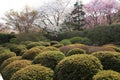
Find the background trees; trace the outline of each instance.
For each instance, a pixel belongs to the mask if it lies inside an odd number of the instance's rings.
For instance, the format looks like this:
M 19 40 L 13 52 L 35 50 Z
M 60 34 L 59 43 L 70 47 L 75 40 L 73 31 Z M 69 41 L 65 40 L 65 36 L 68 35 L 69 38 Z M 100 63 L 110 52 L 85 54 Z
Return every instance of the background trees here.
M 19 12 L 12 10 L 8 11 L 5 16 L 5 18 L 3 18 L 6 22 L 7 25 L 12 26 L 12 28 L 13 28 L 19 31 L 19 33 L 25 33 L 23 32 L 27 33 L 34 29 L 35 27 L 36 21 L 39 17 L 39 12 L 37 10 L 33 10 L 26 6 L 26 8 L 25 6 L 23 10 Z

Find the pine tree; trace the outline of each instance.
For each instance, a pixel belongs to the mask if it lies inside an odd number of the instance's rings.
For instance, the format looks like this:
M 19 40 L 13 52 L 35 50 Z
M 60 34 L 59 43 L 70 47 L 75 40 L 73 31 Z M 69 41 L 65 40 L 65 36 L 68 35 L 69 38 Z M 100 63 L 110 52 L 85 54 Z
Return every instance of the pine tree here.
M 74 30 L 82 30 L 83 27 L 85 23 L 84 17 L 85 15 L 85 11 L 84 13 L 83 6 L 84 6 L 81 1 L 77 0 L 75 4 L 74 5 L 74 9 L 71 14 L 71 20 L 72 18 L 71 23 L 73 26 L 74 24 Z

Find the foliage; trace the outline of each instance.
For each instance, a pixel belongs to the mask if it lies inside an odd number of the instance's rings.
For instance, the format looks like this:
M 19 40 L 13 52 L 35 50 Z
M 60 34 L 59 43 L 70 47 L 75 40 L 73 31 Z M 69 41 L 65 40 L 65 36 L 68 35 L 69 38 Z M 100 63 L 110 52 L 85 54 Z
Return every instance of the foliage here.
M 0 67 L 2 63 L 7 59 L 11 57 L 15 56 L 17 55 L 13 52 L 8 52 L 10 51 L 2 53 L 0 55 Z
M 58 51 L 47 51 L 42 53 L 38 55 L 37 55 L 33 61 L 34 64 L 40 64 L 44 66 L 48 67 L 54 70 L 55 66 L 59 63 L 59 61 L 63 59 L 65 56 L 62 52 Z
M 10 80 L 53 80 L 54 72 L 50 69 L 43 66 L 37 65 L 31 65 L 29 66 L 24 68 L 18 71 L 12 76 Z
M 69 56 L 77 54 L 85 54 L 87 52 L 84 50 L 79 48 L 75 48 L 73 49 L 69 51 L 68 50 L 67 56 Z
M 113 70 L 119 72 L 120 72 L 120 65 L 119 67 L 120 63 L 120 53 L 116 52 L 108 51 L 99 51 L 91 54 L 95 56 L 101 61 L 101 62 L 103 66 L 104 69 L 107 70 Z
M 6 66 L 2 71 L 2 73 L 4 80 L 10 80 L 11 77 L 14 73 L 22 68 L 23 68 L 31 64 L 31 61 L 25 60 L 17 60 L 13 62 Z
M 17 43 L 17 39 L 15 38 L 11 38 L 10 41 L 10 43 Z
M 16 44 L 10 47 L 10 49 L 11 51 L 16 53 L 17 56 L 20 56 L 27 50 L 25 45 L 18 45 Z
M 38 32 L 33 32 L 31 33 L 23 33 L 16 35 L 17 40 L 18 42 L 27 41 L 47 41 L 47 38 L 42 34 L 44 33 Z
M 42 50 L 45 51 L 59 51 L 59 49 L 55 47 L 51 46 L 49 46 L 44 49 Z
M 15 38 L 15 35 L 11 34 L 8 34 L 0 33 L 0 44 L 10 42 L 10 39 Z
M 43 50 L 41 50 L 38 48 L 32 48 L 28 50 L 22 55 L 23 60 L 24 59 L 33 60 L 35 56 L 36 56 Z
M 27 49 L 29 49 L 36 46 L 43 46 L 44 44 L 43 43 L 45 42 L 32 42 L 28 44 L 27 45 Z
M 94 74 L 93 80 L 120 80 L 120 73 L 110 70 L 106 70 L 98 72 L 95 76 Z
M 72 42 L 68 39 L 62 39 L 64 40 L 60 41 L 61 44 L 66 45 L 70 45 L 71 43 Z
M 92 76 L 96 74 L 98 72 L 102 70 L 102 66 L 99 60 L 97 60 L 99 59 L 95 57 L 90 55 L 84 54 L 77 54 L 75 55 L 74 55 L 67 57 L 60 61 L 56 67 L 55 72 L 55 79 L 58 80 L 79 80 L 77 79 L 82 80 L 92 80 Z
M 12 62 L 16 60 L 21 60 L 23 58 L 20 56 L 14 56 L 16 57 L 12 57 L 7 59 L 1 64 L 0 68 L 0 72 L 8 65 Z
M 84 31 L 85 36 L 89 38 L 92 42 L 92 44 L 96 45 L 100 45 L 112 43 L 118 43 L 120 40 L 119 36 L 120 36 L 119 30 L 120 32 L 120 26 L 119 28 L 120 24 L 113 24 L 115 25 L 103 26 L 95 27 L 95 28 L 88 30 Z
M 101 46 L 103 47 L 99 46 L 89 46 L 88 49 L 88 53 L 91 53 L 101 51 L 116 51 L 112 48 L 108 47 Z
M 70 39 L 71 43 L 76 44 L 74 43 L 86 44 L 91 44 L 91 40 L 87 38 L 83 37 L 74 37 Z
M 65 46 L 59 48 L 61 52 L 62 52 L 66 55 L 68 52 L 69 51 L 72 49 L 77 48 L 78 48 L 82 49 L 86 51 L 87 54 L 88 52 L 88 46 L 81 44 L 74 44 Z

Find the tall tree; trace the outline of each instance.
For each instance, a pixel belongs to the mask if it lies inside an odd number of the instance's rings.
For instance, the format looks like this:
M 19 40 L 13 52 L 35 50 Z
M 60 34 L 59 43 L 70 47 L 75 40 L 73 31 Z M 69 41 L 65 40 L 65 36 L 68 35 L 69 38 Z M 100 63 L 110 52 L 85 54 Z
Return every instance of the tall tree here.
M 30 8 L 26 6 L 27 7 L 23 7 L 25 8 L 21 11 L 20 12 L 12 10 L 8 11 L 3 19 L 6 21 L 6 24 L 11 26 L 15 29 L 19 31 L 19 33 L 26 33 L 30 32 L 31 28 L 35 27 L 36 21 L 38 18 L 39 20 L 39 12 L 37 10 L 31 9 Z

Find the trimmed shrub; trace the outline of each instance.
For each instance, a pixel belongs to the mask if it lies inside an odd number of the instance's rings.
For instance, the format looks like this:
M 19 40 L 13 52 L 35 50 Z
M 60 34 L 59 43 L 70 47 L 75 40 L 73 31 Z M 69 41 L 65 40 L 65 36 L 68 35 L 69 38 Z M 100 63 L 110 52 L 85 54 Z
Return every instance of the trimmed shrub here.
M 104 69 L 107 70 L 112 70 L 120 72 L 120 53 L 116 52 L 104 51 L 100 51 L 98 52 L 92 53 L 92 55 L 97 57 L 101 62 L 102 64 Z
M 10 41 L 10 39 L 15 38 L 15 35 L 11 34 L 0 33 L 0 44 L 6 43 Z
M 16 53 L 17 56 L 20 56 L 27 50 L 25 45 L 14 45 L 11 47 L 10 48 L 11 51 Z
M 10 41 L 10 43 L 16 43 L 17 41 L 17 39 L 15 38 L 11 38 Z
M 50 43 L 51 47 L 53 45 L 55 45 L 60 43 L 57 41 L 51 41 Z
M 42 46 L 42 44 L 38 42 L 32 42 L 27 45 L 27 49 L 29 49 L 36 46 Z
M 74 43 L 86 44 L 91 44 L 91 40 L 85 37 L 74 37 L 70 39 L 71 43 L 76 44 Z
M 54 72 L 50 69 L 46 67 L 38 65 L 32 65 L 28 66 L 20 70 L 15 73 L 14 74 L 11 78 L 10 80 L 53 80 Z
M 59 51 L 59 49 L 55 47 L 51 46 L 48 46 L 50 47 L 46 47 L 46 48 L 42 50 L 45 51 Z
M 44 52 L 36 56 L 34 60 L 33 61 L 34 64 L 40 64 L 44 66 L 48 67 L 52 69 L 54 69 L 58 62 L 64 58 L 65 56 L 62 52 L 58 51 L 46 51 L 48 52 Z
M 33 60 L 35 56 L 36 56 L 43 50 L 41 50 L 38 48 L 32 48 L 28 50 L 22 55 L 23 60 L 24 59 Z
M 120 80 L 120 73 L 110 70 L 106 70 L 98 72 L 95 76 L 94 74 L 93 80 Z
M 0 46 L 0 54 L 6 52 L 10 52 L 10 50 L 4 47 Z
M 59 48 L 61 52 L 62 52 L 66 55 L 68 52 L 69 51 L 75 48 L 79 48 L 85 50 L 87 54 L 88 52 L 88 47 L 90 47 L 82 44 L 71 44 L 73 45 L 64 46 Z
M 59 48 L 65 45 L 61 44 L 56 44 L 52 46 L 58 48 Z
M 84 50 L 79 48 L 75 48 L 73 49 L 69 51 L 68 50 L 67 56 L 70 56 L 76 54 L 85 54 L 87 52 Z
M 2 63 L 7 59 L 11 57 L 15 56 L 17 55 L 13 52 L 3 52 L 5 53 L 1 53 L 0 56 L 0 67 Z
M 37 46 L 32 48 L 39 48 L 40 50 L 44 50 L 45 48 L 45 46 Z
M 11 77 L 14 73 L 22 68 L 23 68 L 31 64 L 31 61 L 25 60 L 17 60 L 13 62 L 6 66 L 2 71 L 2 75 L 4 79 L 5 80 L 10 80 Z
M 14 57 L 9 58 L 2 63 L 0 67 L 0 73 L 7 65 L 16 60 L 19 60 L 23 58 L 20 56 L 16 56 Z
M 120 52 L 120 47 L 116 45 L 110 44 L 106 44 L 108 45 L 103 45 L 103 47 L 113 48 L 116 52 Z
M 59 42 L 64 45 L 68 45 L 72 44 L 69 39 L 64 39 L 61 41 Z
M 95 57 L 90 55 L 84 54 L 78 54 L 74 55 L 67 57 L 60 61 L 56 67 L 55 72 L 55 79 L 58 80 L 92 80 L 93 75 L 94 75 L 98 72 L 102 70 L 102 66 L 98 58 Z
M 105 47 L 93 46 L 89 46 L 88 49 L 88 53 L 91 53 L 101 51 L 116 51 L 114 49 L 109 47 Z

